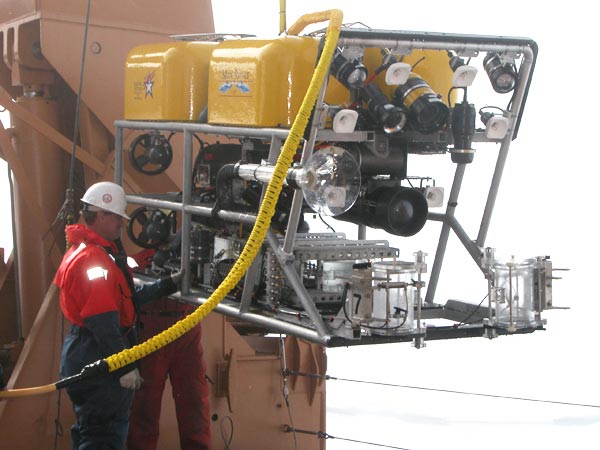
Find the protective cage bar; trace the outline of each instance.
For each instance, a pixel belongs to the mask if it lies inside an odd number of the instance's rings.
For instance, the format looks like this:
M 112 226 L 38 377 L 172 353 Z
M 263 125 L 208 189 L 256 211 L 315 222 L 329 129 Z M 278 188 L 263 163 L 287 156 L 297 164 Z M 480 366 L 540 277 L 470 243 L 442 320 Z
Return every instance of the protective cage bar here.
M 415 321 L 420 325 L 409 332 L 393 335 L 354 335 L 332 328 L 311 303 L 311 297 L 303 283 L 294 264 L 294 258 L 302 257 L 319 259 L 327 256 L 324 244 L 311 249 L 306 243 L 306 237 L 293 233 L 293 249 L 271 231 L 267 235 L 266 246 L 277 257 L 287 278 L 303 306 L 303 310 L 281 308 L 277 311 L 253 308 L 250 303 L 252 285 L 245 283 L 241 302 L 227 297 L 216 307 L 215 311 L 265 330 L 293 335 L 329 347 L 378 343 L 415 341 L 483 336 L 490 336 L 490 328 L 495 328 L 491 334 L 526 333 L 543 328 L 538 323 L 515 330 L 493 327 L 483 322 L 450 326 L 420 328 L 421 320 L 425 318 L 443 318 L 460 321 L 460 317 L 471 317 L 474 306 L 467 303 L 447 314 L 446 308 L 433 302 L 450 232 L 454 231 L 465 248 L 480 269 L 485 271 L 481 260 L 494 205 L 511 141 L 516 137 L 537 56 L 537 44 L 530 39 L 489 36 L 353 29 L 343 29 L 339 41 L 339 46 L 360 48 L 377 47 L 389 49 L 400 54 L 408 54 L 411 50 L 424 49 L 453 51 L 459 54 L 477 55 L 481 52 L 500 52 L 523 55 L 518 80 L 506 116 L 509 120 L 508 132 L 503 139 L 488 139 L 482 130 L 475 130 L 472 142 L 492 142 L 501 143 L 477 239 L 472 241 L 456 219 L 454 213 L 467 164 L 458 162 L 445 214 L 429 213 L 427 219 L 442 222 L 442 227 L 425 299 L 417 298 Z M 289 130 L 274 128 L 248 128 L 233 126 L 220 126 L 187 122 L 154 122 L 121 120 L 115 122 L 115 182 L 123 184 L 123 134 L 124 129 L 183 133 L 183 189 L 181 197 L 162 194 L 139 194 L 126 196 L 130 203 L 149 207 L 180 211 L 182 215 L 181 268 L 186 270 L 181 291 L 172 298 L 201 306 L 211 293 L 190 286 L 190 235 L 193 215 L 216 218 L 225 221 L 253 224 L 256 218 L 254 214 L 223 210 L 214 213 L 212 208 L 195 204 L 192 195 L 193 135 L 197 133 L 206 135 L 253 139 L 271 143 L 269 162 L 274 163 L 282 141 L 287 137 Z M 373 140 L 373 134 L 367 130 L 340 135 L 319 125 L 318 115 L 323 113 L 323 97 L 324 87 L 315 107 L 311 135 L 305 142 L 303 154 L 312 154 L 315 141 L 360 142 Z M 349 247 L 348 258 L 359 256 L 361 244 L 350 242 L 338 235 L 330 244 L 337 248 Z M 479 306 L 477 318 L 492 316 L 488 308 Z M 452 133 L 444 133 L 445 144 L 453 144 Z M 394 258 L 395 249 L 387 248 L 386 253 Z M 145 275 L 137 275 L 137 282 L 145 282 Z M 359 224 L 359 236 L 364 236 L 364 226 Z M 419 134 L 414 140 L 420 141 L 428 139 Z M 441 135 L 434 133 L 430 139 L 439 140 Z M 257 261 L 249 270 L 255 275 Z M 293 207 L 299 210 L 301 203 L 295 202 Z M 370 243 L 371 247 L 383 245 Z

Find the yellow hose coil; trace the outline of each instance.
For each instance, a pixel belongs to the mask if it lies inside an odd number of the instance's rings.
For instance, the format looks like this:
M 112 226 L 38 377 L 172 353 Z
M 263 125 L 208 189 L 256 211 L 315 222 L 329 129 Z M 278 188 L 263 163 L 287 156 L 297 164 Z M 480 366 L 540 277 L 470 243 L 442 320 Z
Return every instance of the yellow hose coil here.
M 266 193 L 259 209 L 257 219 L 242 253 L 227 276 L 206 302 L 193 313 L 159 334 L 143 343 L 106 358 L 110 373 L 142 358 L 175 340 L 190 330 L 206 317 L 237 284 L 249 267 L 260 249 L 268 230 L 283 183 L 309 120 L 319 92 L 325 80 L 337 43 L 341 27 L 343 14 L 340 10 L 329 10 L 302 16 L 287 32 L 291 35 L 296 35 L 304 29 L 306 25 L 322 22 L 329 19 L 324 48 L 299 111 L 296 117 L 276 163 L 272 177 L 267 186 Z

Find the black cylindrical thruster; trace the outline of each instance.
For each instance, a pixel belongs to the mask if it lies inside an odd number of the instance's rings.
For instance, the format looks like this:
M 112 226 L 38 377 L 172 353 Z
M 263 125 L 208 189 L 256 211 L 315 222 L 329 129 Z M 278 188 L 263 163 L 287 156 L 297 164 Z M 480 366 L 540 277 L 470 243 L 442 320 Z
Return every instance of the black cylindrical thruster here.
M 382 229 L 391 234 L 402 236 L 412 236 L 421 230 L 426 223 L 428 211 L 427 200 L 419 190 L 398 186 L 396 187 L 380 187 L 358 199 L 352 208 L 347 212 L 336 217 L 337 219 L 374 228 Z

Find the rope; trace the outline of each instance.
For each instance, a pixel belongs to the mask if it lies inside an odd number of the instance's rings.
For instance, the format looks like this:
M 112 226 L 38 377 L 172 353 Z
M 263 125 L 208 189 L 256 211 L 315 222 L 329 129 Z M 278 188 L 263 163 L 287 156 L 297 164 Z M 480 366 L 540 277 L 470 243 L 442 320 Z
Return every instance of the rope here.
M 76 143 L 79 131 L 80 104 L 83 82 L 89 26 L 89 22 L 91 9 L 91 0 L 88 0 L 87 3 L 82 50 L 78 91 L 76 99 L 76 108 L 74 122 L 74 127 L 70 165 L 69 178 L 69 184 L 65 194 L 65 200 L 57 216 L 52 224 L 46 234 L 52 230 L 59 221 L 66 224 L 72 224 L 75 222 L 74 199 L 74 178 L 76 158 Z M 59 389 L 56 407 L 56 416 L 54 422 L 55 426 L 54 449 L 58 449 L 58 439 L 64 435 L 63 427 L 60 420 L 62 401 L 62 393 Z M 65 320 L 64 315 L 61 318 L 61 343 L 64 338 L 64 326 Z M 56 237 L 50 246 L 49 255 L 56 241 Z M 42 238 L 44 240 L 45 234 Z
M 75 118 L 70 167 L 69 178 L 69 188 L 73 190 L 74 180 L 76 145 L 79 129 L 79 125 L 80 105 L 83 82 L 87 45 L 87 41 L 89 26 L 89 22 L 91 7 L 91 0 L 87 0 L 87 6 L 85 23 L 84 28 L 84 34 L 82 46 L 81 65 L 79 80 L 78 91 L 76 99 L 76 103 Z
M 46 232 L 42 237 L 42 241 L 59 223 L 71 224 L 75 223 L 75 211 L 74 190 L 77 140 L 79 133 L 79 123 L 81 96 L 84 76 L 89 23 L 91 8 L 91 0 L 87 0 L 87 5 L 82 46 L 81 64 L 80 69 L 78 90 L 76 98 L 76 105 L 70 164 L 69 175 L 69 183 L 65 195 L 65 200 L 55 219 Z M 52 242 L 48 253 L 48 257 L 56 242 L 56 237 Z
M 285 351 L 284 338 L 280 333 L 279 339 L 280 347 L 280 352 L 281 356 L 280 360 L 282 367 L 282 394 L 284 398 L 290 422 L 292 428 L 294 428 L 294 423 L 291 412 L 291 408 L 289 400 L 289 389 L 287 381 L 287 375 L 288 371 Z M 298 448 L 297 437 L 295 431 L 291 431 L 293 432 L 294 445 L 294 449 L 297 450 Z
M 449 393 L 463 395 L 477 396 L 502 399 L 525 401 L 552 404 L 556 404 L 566 406 L 573 406 L 595 408 L 600 408 L 600 405 L 587 404 L 571 402 L 565 402 L 550 400 L 526 398 L 527 397 L 505 396 L 492 394 L 468 392 L 464 391 L 424 387 L 418 386 L 394 384 L 388 383 L 368 381 L 334 377 L 334 376 L 311 373 L 300 372 L 288 369 L 287 374 L 292 375 L 329 380 L 350 382 L 400 388 L 439 392 Z
M 221 437 L 225 446 L 225 450 L 231 450 L 230 445 L 233 439 L 234 430 L 234 426 L 233 421 L 230 416 L 224 416 L 220 422 L 220 431 Z M 229 436 L 226 436 L 226 432 L 224 428 L 224 422 L 226 421 L 230 424 L 230 429 Z
M 407 448 L 394 446 L 359 440 L 347 438 L 338 437 L 334 436 L 322 431 L 313 431 L 300 429 L 291 427 L 288 425 L 284 425 L 284 432 L 292 432 L 296 433 L 307 434 L 316 436 L 321 439 L 336 439 L 351 442 L 364 444 L 374 446 L 394 449 L 399 450 L 408 450 Z

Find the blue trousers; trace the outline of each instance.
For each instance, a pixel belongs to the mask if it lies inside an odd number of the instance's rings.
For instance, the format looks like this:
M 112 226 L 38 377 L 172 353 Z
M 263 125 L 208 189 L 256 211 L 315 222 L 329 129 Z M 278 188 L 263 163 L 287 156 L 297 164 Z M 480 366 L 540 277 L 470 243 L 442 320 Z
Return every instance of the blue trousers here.
M 68 394 L 72 402 L 77 422 L 71 427 L 72 450 L 123 450 L 127 437 L 129 425 L 129 415 L 134 391 L 120 387 L 119 377 L 123 374 L 119 371 L 74 384 L 66 388 Z M 60 375 L 61 379 L 79 373 L 84 366 L 102 358 L 98 350 L 97 344 L 92 334 L 84 329 L 74 326 L 65 339 L 62 350 Z

